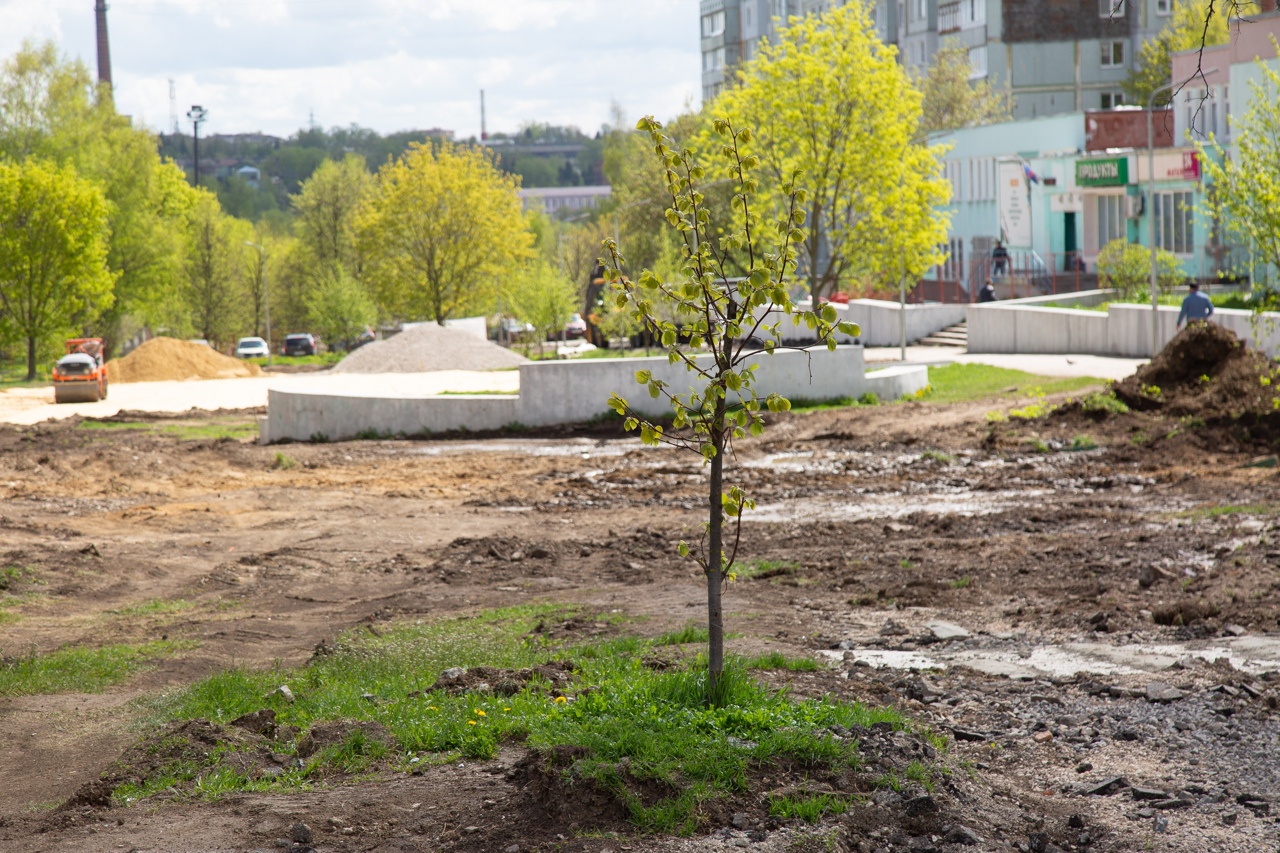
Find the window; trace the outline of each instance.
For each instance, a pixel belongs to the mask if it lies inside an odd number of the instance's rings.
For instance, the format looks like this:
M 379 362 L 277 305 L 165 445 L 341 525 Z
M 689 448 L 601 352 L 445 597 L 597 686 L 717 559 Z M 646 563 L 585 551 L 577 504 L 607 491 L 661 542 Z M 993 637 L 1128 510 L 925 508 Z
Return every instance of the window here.
M 744 26 L 749 29 L 752 25 L 752 7 L 748 5 L 744 10 Z
M 1099 0 L 1099 17 L 1104 18 L 1121 18 L 1125 17 L 1126 11 L 1126 0 Z
M 1124 54 L 1125 42 L 1120 40 L 1101 41 L 1101 65 L 1105 68 L 1116 68 L 1124 66 Z
M 1154 194 L 1152 212 L 1155 219 L 1156 246 L 1178 254 L 1191 254 L 1194 249 L 1194 194 L 1188 190 L 1184 192 L 1166 192 Z
M 918 21 L 922 21 L 926 19 L 926 4 L 925 0 L 915 0 L 915 13 L 914 18 Z
M 704 72 L 716 71 L 722 69 L 725 65 L 726 52 L 724 46 L 703 53 L 703 68 Z
M 1162 16 L 1169 16 L 1172 12 L 1173 0 L 1156 0 L 1155 5 L 1156 14 Z
M 772 17 L 780 19 L 785 23 L 788 18 L 788 5 L 787 0 L 771 0 L 771 7 Z
M 969 78 L 970 80 L 986 77 L 988 73 L 987 66 L 987 50 L 986 46 L 981 46 L 968 49 L 968 57 L 970 69 Z
M 723 9 L 702 17 L 702 38 L 710 38 L 722 35 L 724 33 L 726 24 L 726 14 Z
M 1125 207 L 1125 195 L 1102 195 L 1096 197 L 1098 251 L 1114 240 L 1124 238 L 1126 234 Z
M 1101 109 L 1106 110 L 1112 109 L 1121 106 L 1125 103 L 1123 92 L 1115 91 L 1105 91 L 1100 94 Z

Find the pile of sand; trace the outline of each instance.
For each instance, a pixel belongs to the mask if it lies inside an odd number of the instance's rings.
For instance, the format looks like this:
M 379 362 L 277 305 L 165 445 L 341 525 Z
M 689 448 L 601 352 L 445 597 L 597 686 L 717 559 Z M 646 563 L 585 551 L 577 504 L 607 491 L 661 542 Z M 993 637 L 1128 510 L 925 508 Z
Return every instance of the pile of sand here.
M 122 358 L 111 360 L 108 364 L 108 378 L 114 383 L 206 379 L 240 378 L 261 376 L 262 372 L 256 364 L 242 361 L 222 355 L 207 345 L 165 337 L 158 337 L 144 343 Z
M 1134 410 L 1160 410 L 1176 416 L 1192 415 L 1207 419 L 1221 416 L 1235 418 L 1247 413 L 1264 414 L 1274 411 L 1274 399 L 1280 395 L 1280 375 L 1275 375 L 1275 364 L 1262 353 L 1247 347 L 1232 331 L 1214 323 L 1195 322 L 1182 329 L 1150 363 L 1140 368 L 1135 374 L 1114 386 L 1115 395 Z
M 515 367 L 528 361 L 523 356 L 464 331 L 428 323 L 408 329 L 388 339 L 367 344 L 346 357 L 333 368 L 334 372 L 364 374 L 429 372 L 447 370 L 489 370 Z

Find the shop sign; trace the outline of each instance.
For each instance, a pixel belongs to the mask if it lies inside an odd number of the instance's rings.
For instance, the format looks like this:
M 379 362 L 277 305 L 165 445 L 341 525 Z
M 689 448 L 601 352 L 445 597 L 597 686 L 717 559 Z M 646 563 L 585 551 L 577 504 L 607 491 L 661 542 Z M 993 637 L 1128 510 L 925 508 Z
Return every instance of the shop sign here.
M 1156 181 L 1198 181 L 1201 177 L 1201 165 L 1198 152 L 1194 150 L 1172 151 L 1156 151 L 1154 158 L 1154 171 Z M 1137 158 L 1139 182 L 1145 182 L 1149 180 L 1146 155 L 1139 154 Z
M 1077 160 L 1076 165 L 1076 185 L 1081 186 L 1095 187 L 1104 186 L 1126 186 L 1129 182 L 1128 157 L 1117 158 L 1093 158 Z
M 997 168 L 998 192 L 998 211 L 1001 233 L 1009 248 L 1030 248 L 1032 244 L 1032 235 L 1029 191 L 1026 181 L 1026 177 L 1022 164 L 1014 161 L 1000 161 Z

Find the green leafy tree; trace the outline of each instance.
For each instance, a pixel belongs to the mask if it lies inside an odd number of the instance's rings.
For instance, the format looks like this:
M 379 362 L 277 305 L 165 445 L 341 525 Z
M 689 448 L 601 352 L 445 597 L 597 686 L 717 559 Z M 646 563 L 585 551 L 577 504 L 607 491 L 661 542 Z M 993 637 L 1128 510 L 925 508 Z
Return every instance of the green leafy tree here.
M 854 281 L 880 287 L 904 274 L 916 277 L 941 260 L 947 221 L 940 208 L 950 199 L 949 183 L 942 178 L 943 147 L 919 143 L 922 96 L 898 61 L 894 50 L 880 43 L 866 3 L 852 3 L 797 19 L 779 31 L 777 44 L 761 44 L 757 57 L 744 66 L 739 84 L 726 90 L 708 109 L 716 117 L 731 116 L 757 133 L 763 189 L 770 204 L 780 209 L 787 205 L 786 188 L 797 171 L 803 172 L 807 232 L 800 249 L 801 268 L 814 301 Z
M 129 119 L 116 113 L 108 91 L 97 87 L 82 63 L 62 60 L 52 42 L 38 47 L 28 43 L 0 67 L 0 156 L 20 161 L 33 157 L 73 166 L 79 175 L 99 186 L 107 200 L 110 229 L 108 264 L 117 275 L 110 306 L 93 320 L 89 329 L 105 338 L 108 351 L 143 324 L 169 325 L 177 298 L 176 283 L 181 277 L 184 233 L 196 196 L 177 167 L 159 158 L 155 136 L 131 126 Z
M 1125 301 L 1141 301 L 1149 297 L 1151 262 L 1151 255 L 1148 247 L 1122 240 L 1112 240 L 1100 252 L 1096 261 L 1101 287 L 1119 289 Z M 1162 293 L 1169 293 L 1184 278 L 1177 257 L 1167 250 L 1156 248 L 1157 286 Z
M 920 132 L 925 134 L 1008 121 L 1012 116 L 1012 97 L 1010 91 L 996 91 L 985 78 L 977 81 L 970 81 L 971 70 L 968 48 L 954 38 L 949 38 L 935 55 L 927 73 L 916 81 L 922 93 Z
M 340 265 L 325 278 L 313 292 L 308 303 L 311 327 L 331 347 L 355 340 L 364 330 L 376 321 L 377 311 L 372 299 L 360 282 L 348 274 Z
M 227 345 L 244 327 L 248 320 L 244 290 L 247 286 L 245 256 L 249 250 L 244 244 L 254 235 L 249 224 L 225 215 L 213 194 L 201 190 L 201 196 L 191 213 L 186 250 L 186 271 L 184 295 L 191 326 L 201 336 L 220 348 Z
M 0 161 L 0 311 L 9 327 L 26 342 L 27 380 L 35 380 L 38 346 L 71 329 L 77 320 L 87 321 L 111 304 L 114 276 L 107 266 L 108 208 L 102 194 L 93 184 L 77 176 L 72 168 L 30 160 L 17 164 Z
M 562 332 L 572 315 L 578 308 L 578 291 L 574 284 L 552 264 L 543 261 L 528 264 L 515 279 L 507 299 L 517 318 L 534 327 L 541 353 L 545 341 Z
M 781 186 L 781 211 L 773 228 L 764 227 L 756 211 L 758 183 L 751 175 L 761 160 L 746 150 L 752 138 L 748 129 L 737 130 L 726 120 L 715 121 L 714 131 L 721 140 L 719 161 L 733 183 L 733 221 L 719 238 L 700 189 L 707 171 L 689 150 L 677 147 L 652 117 L 639 122 L 663 170 L 668 196 L 667 221 L 680 238 L 684 261 L 676 278 L 664 279 L 647 268 L 633 280 L 623 275 L 625 263 L 613 241 L 606 242 L 616 307 L 630 312 L 637 322 L 655 329 L 671 363 L 684 365 L 696 386 L 685 393 L 643 369 L 635 377 L 651 397 L 669 402 L 674 432 L 632 408 L 624 397 L 614 394 L 609 405 L 646 444 L 666 443 L 696 452 L 709 468 L 709 513 L 703 540 L 695 549 L 682 542 L 679 553 L 693 556 L 706 574 L 709 640 L 707 696 L 710 702 L 719 704 L 724 662 L 721 589 L 735 562 L 743 512 L 754 505 L 741 486 L 724 487 L 724 461 L 734 441 L 764 432 L 765 412 L 787 411 L 790 402 L 776 394 L 760 400 L 755 389 L 756 352 L 747 345 L 750 338 L 764 339 L 764 358 L 778 349 L 782 319 L 796 319 L 814 330 L 818 339 L 834 349 L 836 310 L 828 304 L 818 313 L 796 309 L 789 295 L 789 279 L 796 266 L 796 246 L 804 244 L 805 192 L 796 185 L 796 172 Z M 731 277 L 725 261 L 729 252 L 747 257 L 748 271 L 744 278 Z M 860 334 L 856 324 L 842 323 L 839 330 L 852 335 Z M 732 543 L 726 547 L 726 519 L 732 526 Z M 764 235 L 773 232 L 778 242 L 769 248 Z M 687 350 L 677 344 L 682 335 L 689 341 Z
M 490 151 L 443 142 L 434 146 L 413 145 L 403 157 L 382 167 L 356 218 L 357 241 L 366 261 L 366 272 L 381 310 L 405 319 L 430 318 L 443 325 L 447 319 L 472 311 L 485 311 L 494 303 L 500 280 L 515 273 L 522 261 L 532 256 L 532 240 L 517 193 L 518 182 L 495 169 Z
M 354 227 L 356 212 L 373 182 L 362 157 L 350 153 L 340 161 L 325 160 L 303 184 L 299 193 L 291 198 L 297 216 L 296 231 L 302 246 L 310 252 L 323 275 L 332 278 L 339 266 L 358 275 L 361 266 L 357 249 Z
M 1137 62 L 1122 85 L 1128 103 L 1145 107 L 1152 93 L 1171 82 L 1171 53 L 1227 43 L 1229 36 L 1228 10 L 1224 0 L 1216 12 L 1205 15 L 1210 11 L 1205 3 L 1182 0 L 1175 4 L 1173 13 L 1165 27 L 1155 37 L 1145 41 L 1138 53 Z M 1155 106 L 1163 107 L 1170 104 L 1174 93 L 1167 90 L 1156 97 Z
M 1198 146 L 1207 182 L 1214 188 L 1204 211 L 1222 224 L 1227 234 L 1240 244 L 1250 246 L 1258 259 L 1275 270 L 1280 270 L 1280 74 L 1258 60 L 1259 79 L 1251 82 L 1249 108 L 1233 120 L 1234 153 L 1229 158 L 1215 138 Z M 1258 305 L 1261 310 L 1274 310 L 1280 298 L 1274 291 Z M 1280 46 L 1273 36 L 1273 48 L 1280 52 Z

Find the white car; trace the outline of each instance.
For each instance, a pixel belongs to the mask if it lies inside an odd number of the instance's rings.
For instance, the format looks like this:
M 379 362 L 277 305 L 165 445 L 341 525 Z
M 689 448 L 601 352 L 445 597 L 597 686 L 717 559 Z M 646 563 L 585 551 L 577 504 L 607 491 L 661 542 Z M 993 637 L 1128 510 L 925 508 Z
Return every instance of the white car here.
M 269 356 L 269 349 L 265 340 L 259 337 L 247 337 L 239 339 L 235 350 L 235 357 L 246 359 L 253 358 L 265 358 Z

